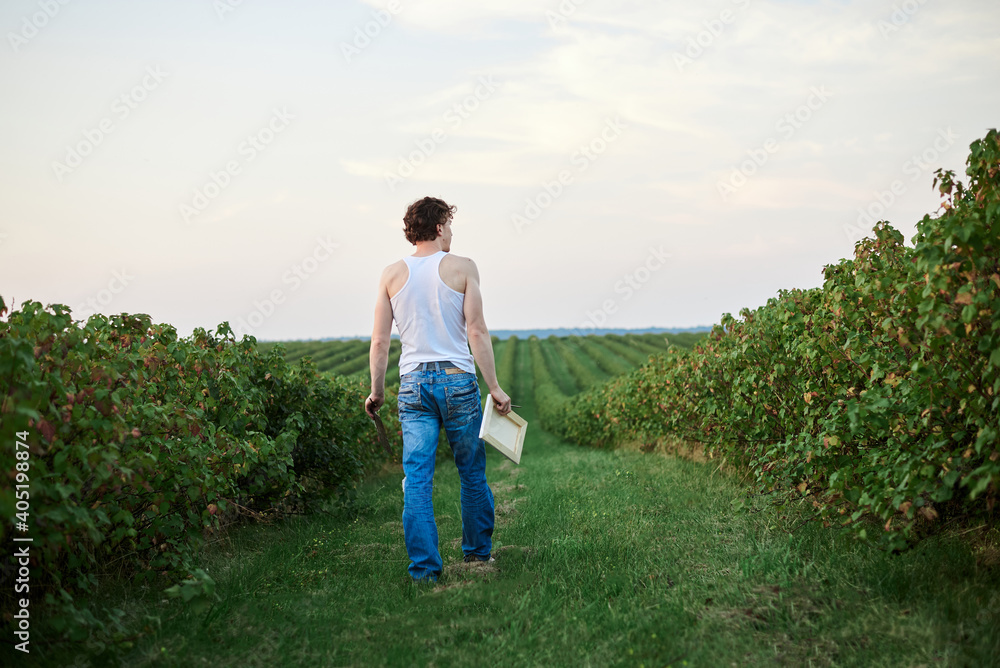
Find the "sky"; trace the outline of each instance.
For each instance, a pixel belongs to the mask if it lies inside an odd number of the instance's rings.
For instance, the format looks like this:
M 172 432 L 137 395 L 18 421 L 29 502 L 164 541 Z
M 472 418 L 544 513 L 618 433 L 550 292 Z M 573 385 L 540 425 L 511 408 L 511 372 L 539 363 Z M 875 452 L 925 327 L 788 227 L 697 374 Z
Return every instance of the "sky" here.
M 29 300 L 69 306 L 80 320 L 94 314 L 144 313 L 185 335 L 229 321 L 236 333 L 277 340 L 369 335 L 381 268 L 414 251 L 402 234 L 402 217 L 409 203 L 429 194 L 456 206 L 452 252 L 475 259 L 481 275 L 486 321 L 490 329 L 693 327 L 763 304 L 780 290 L 821 286 L 823 266 L 853 255 L 854 243 L 884 218 L 911 239 L 916 222 L 940 206 L 931 183 L 939 167 L 963 173 L 969 144 L 999 124 L 1000 87 L 1000 4 L 993 0 L 714 0 L 561 0 L 478 3 L 456 0 L 145 0 L 5 0 L 0 9 L 0 294 L 9 306 Z

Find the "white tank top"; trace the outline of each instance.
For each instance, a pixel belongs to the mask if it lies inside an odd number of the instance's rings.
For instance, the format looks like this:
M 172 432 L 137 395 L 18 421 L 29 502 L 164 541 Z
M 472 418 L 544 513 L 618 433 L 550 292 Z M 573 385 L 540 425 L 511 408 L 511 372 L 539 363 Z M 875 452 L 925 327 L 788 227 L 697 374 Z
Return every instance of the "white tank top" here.
M 422 362 L 450 361 L 466 372 L 475 373 L 474 359 L 469 349 L 464 311 L 464 294 L 451 289 L 440 277 L 439 266 L 447 252 L 439 251 L 433 255 L 422 257 L 404 257 L 409 273 L 406 283 L 390 300 L 393 316 L 399 332 L 402 348 L 399 366 L 401 375 L 411 372 Z

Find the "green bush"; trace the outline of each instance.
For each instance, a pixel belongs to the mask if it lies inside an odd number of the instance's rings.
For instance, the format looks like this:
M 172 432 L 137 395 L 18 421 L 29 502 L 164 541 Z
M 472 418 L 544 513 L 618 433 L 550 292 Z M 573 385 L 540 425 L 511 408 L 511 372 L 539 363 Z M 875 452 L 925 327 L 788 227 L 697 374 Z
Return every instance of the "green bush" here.
M 91 610 L 79 600 L 97 585 L 96 573 L 110 565 L 141 578 L 164 572 L 173 580 L 197 575 L 196 555 L 205 538 L 240 517 L 313 510 L 328 499 L 349 494 L 364 472 L 386 460 L 362 407 L 366 392 L 354 381 L 324 378 L 309 362 L 293 367 L 283 361 L 281 345 L 259 354 L 252 336 L 237 342 L 226 322 L 215 335 L 198 328 L 190 338 L 179 338 L 171 325 L 154 325 L 146 315 L 92 316 L 86 323 L 74 322 L 68 309 L 28 301 L 0 323 L 0 465 L 12 482 L 28 484 L 30 510 L 19 517 L 13 484 L 0 489 L 0 507 L 6 520 L 0 532 L 4 570 L 11 568 L 14 545 L 9 534 L 18 520 L 26 522 L 31 542 L 31 601 L 48 606 L 52 629 L 71 641 L 113 634 L 118 611 Z M 3 590 L 4 610 L 13 610 L 13 589 Z M 0 315 L 8 310 L 0 297 Z
M 757 310 L 744 310 L 737 319 L 725 313 L 720 324 L 689 353 L 668 352 L 636 371 L 575 398 L 564 407 L 563 436 L 582 444 L 613 446 L 627 440 L 651 440 L 668 435 L 702 443 L 749 468 L 761 488 L 809 498 L 822 518 L 866 532 L 872 523 L 858 521 L 865 517 L 877 519 L 887 545 L 898 548 L 938 521 L 942 514 L 993 513 L 1000 487 L 1000 140 L 995 130 L 971 145 L 967 187 L 940 169 L 935 183 L 945 199 L 940 215 L 921 220 L 911 248 L 887 222 L 877 224 L 873 237 L 857 243 L 854 259 L 825 267 L 822 288 L 784 291 Z

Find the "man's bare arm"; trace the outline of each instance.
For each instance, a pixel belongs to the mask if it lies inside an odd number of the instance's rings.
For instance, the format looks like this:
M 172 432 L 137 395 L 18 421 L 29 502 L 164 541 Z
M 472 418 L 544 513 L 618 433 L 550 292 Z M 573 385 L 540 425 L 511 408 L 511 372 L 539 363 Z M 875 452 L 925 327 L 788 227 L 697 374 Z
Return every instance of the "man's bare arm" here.
M 511 411 L 511 399 L 500 386 L 497 377 L 491 338 L 485 322 L 478 270 L 474 262 L 468 260 L 464 305 L 464 312 L 470 349 L 481 371 L 497 410 L 503 415 Z
M 389 299 L 387 284 L 387 277 L 388 271 L 384 271 L 379 286 L 376 298 L 373 330 L 371 339 L 370 354 L 371 393 L 365 403 L 365 410 L 372 418 L 384 403 L 385 397 L 385 381 L 391 337 L 392 317 L 392 308 Z

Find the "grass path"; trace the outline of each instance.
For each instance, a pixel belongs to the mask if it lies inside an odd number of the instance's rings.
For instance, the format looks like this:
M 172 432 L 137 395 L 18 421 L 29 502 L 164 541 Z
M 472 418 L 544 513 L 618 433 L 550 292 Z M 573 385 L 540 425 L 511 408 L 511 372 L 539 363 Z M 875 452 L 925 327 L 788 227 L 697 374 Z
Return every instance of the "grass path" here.
M 50 665 L 109 665 L 113 659 L 130 666 L 519 666 L 847 666 L 990 665 L 1000 654 L 1000 578 L 995 547 L 974 552 L 960 540 L 936 539 L 906 554 L 892 556 L 747 497 L 738 484 L 709 465 L 630 451 L 595 451 L 566 445 L 532 425 L 521 466 L 514 466 L 491 449 L 487 475 L 496 497 L 495 563 L 471 565 L 462 562 L 458 476 L 447 452 L 439 454 L 434 500 L 445 567 L 438 585 L 416 585 L 409 580 L 401 523 L 401 471 L 389 469 L 365 483 L 351 511 L 235 530 L 228 543 L 205 552 L 205 569 L 216 579 L 221 600 L 207 615 L 196 615 L 157 592 L 110 585 L 105 594 L 125 609 L 134 630 L 147 629 L 129 653 L 50 658 Z M 512 390 L 525 406 L 520 412 L 533 421 L 528 389 L 515 383 Z M 529 378 L 527 345 L 516 354 L 517 378 Z M 747 501 L 750 511 L 732 511 L 736 499 Z

